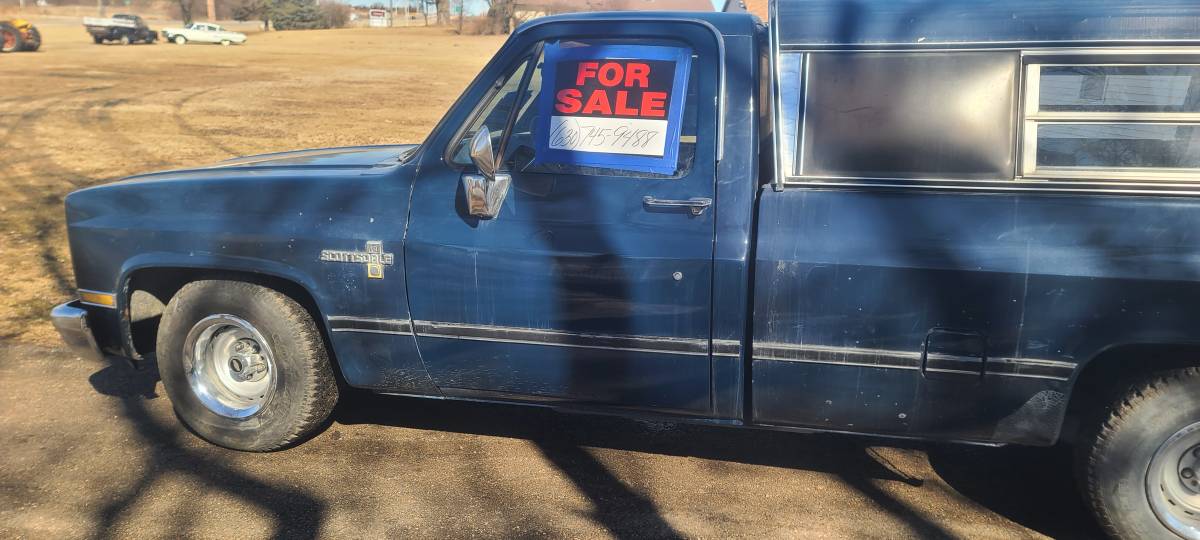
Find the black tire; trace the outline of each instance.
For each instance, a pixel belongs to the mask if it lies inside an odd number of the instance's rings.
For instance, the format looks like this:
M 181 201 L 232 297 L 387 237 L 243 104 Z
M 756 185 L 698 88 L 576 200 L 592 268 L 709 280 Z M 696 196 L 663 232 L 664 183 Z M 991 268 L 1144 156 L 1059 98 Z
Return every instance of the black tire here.
M 10 24 L 4 23 L 0 23 L 0 52 L 5 53 L 19 51 L 24 48 L 24 42 L 23 38 L 18 30 Z
M 102 44 L 104 40 L 103 39 L 102 37 L 93 35 L 93 42 L 98 45 Z
M 266 287 L 241 281 L 205 280 L 187 284 L 169 301 L 161 320 L 156 346 L 161 379 L 178 417 L 195 433 L 207 441 L 227 448 L 249 451 L 273 451 L 294 445 L 313 435 L 328 419 L 338 399 L 338 388 L 321 333 L 308 312 L 292 298 Z M 193 392 L 185 362 L 185 345 L 189 335 L 201 320 L 217 314 L 227 314 L 253 325 L 265 340 L 273 358 L 273 389 L 255 413 L 243 418 L 232 418 L 215 412 Z
M 1099 414 L 1093 423 L 1094 429 L 1078 448 L 1082 490 L 1100 524 L 1112 537 L 1124 540 L 1159 538 L 1181 538 L 1166 526 L 1153 507 L 1151 496 L 1163 497 L 1165 483 L 1150 479 L 1162 476 L 1150 474 L 1152 462 L 1160 450 L 1172 447 L 1164 444 L 1176 434 L 1200 421 L 1200 368 L 1187 368 L 1163 372 L 1132 386 L 1124 396 Z M 1192 444 L 1184 441 L 1195 439 L 1192 435 L 1179 441 L 1185 446 Z M 1185 453 L 1200 456 L 1200 450 L 1189 450 Z M 1165 499 L 1157 502 L 1160 508 L 1166 508 Z M 1171 502 L 1169 507 L 1187 508 Z M 1200 518 L 1195 523 L 1200 526 Z
M 26 39 L 22 49 L 28 52 L 36 52 L 40 47 L 42 43 L 42 38 L 39 30 L 35 27 L 31 27 L 29 33 L 28 39 Z

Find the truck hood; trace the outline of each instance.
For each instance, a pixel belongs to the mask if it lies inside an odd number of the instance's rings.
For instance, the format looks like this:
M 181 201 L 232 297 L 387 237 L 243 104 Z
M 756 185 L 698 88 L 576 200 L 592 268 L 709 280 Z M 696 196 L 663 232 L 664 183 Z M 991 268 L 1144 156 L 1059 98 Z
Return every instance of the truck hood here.
M 304 150 L 265 154 L 235 158 L 202 168 L 207 169 L 230 167 L 245 168 L 277 167 L 300 168 L 354 168 L 392 165 L 405 161 L 418 145 L 387 145 L 346 147 Z
M 320 174 L 324 171 L 329 174 L 363 174 L 402 164 L 412 157 L 419 144 L 345 147 L 292 151 L 240 157 L 204 166 L 148 173 L 128 177 L 118 182 L 122 184 L 156 180 L 180 180 L 198 178 L 226 177 L 248 173 L 269 173 L 275 171 L 282 173 Z

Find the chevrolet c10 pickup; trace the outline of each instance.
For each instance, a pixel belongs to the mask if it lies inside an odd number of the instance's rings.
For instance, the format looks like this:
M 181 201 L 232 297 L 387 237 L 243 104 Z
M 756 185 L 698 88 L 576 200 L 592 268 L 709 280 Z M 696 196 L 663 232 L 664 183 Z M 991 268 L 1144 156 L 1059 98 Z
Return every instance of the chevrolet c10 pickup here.
M 55 308 L 51 317 L 67 342 L 83 351 L 122 356 L 157 368 L 178 416 L 199 436 L 230 449 L 268 451 L 295 445 L 322 429 L 344 388 L 435 398 L 509 402 L 742 427 L 854 433 L 983 444 L 1072 445 L 1078 457 L 1082 491 L 1104 529 L 1116 538 L 1200 538 L 1200 5 L 1192 0 L 1064 1 L 777 0 L 767 26 L 745 13 L 596 13 L 539 18 L 518 28 L 421 144 L 307 150 L 240 158 L 204 167 L 147 174 L 71 193 L 64 203 L 79 299 Z

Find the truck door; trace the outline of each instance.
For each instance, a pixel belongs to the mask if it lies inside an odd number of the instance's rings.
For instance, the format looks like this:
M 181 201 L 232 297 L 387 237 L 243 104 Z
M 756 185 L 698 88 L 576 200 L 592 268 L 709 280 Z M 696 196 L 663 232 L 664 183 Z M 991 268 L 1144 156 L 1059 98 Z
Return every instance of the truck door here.
M 447 394 L 482 398 L 572 402 L 701 414 L 710 411 L 710 336 L 713 239 L 717 69 L 717 39 L 705 27 L 687 23 L 559 22 L 526 29 L 502 49 L 427 141 L 413 193 L 405 250 L 409 294 L 420 353 L 437 385 Z M 470 156 L 472 139 L 485 128 L 498 158 L 496 179 L 511 176 L 508 188 L 486 181 Z M 484 188 L 496 216 L 478 216 Z

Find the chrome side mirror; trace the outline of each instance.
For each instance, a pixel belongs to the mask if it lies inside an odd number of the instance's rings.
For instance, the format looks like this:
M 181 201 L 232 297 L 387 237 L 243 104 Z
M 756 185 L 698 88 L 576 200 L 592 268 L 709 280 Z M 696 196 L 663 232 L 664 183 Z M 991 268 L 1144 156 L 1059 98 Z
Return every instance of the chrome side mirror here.
M 470 157 L 480 174 L 488 178 L 492 178 L 495 176 L 496 168 L 494 151 L 491 142 L 491 135 L 490 131 L 486 126 L 482 126 L 481 128 L 472 139 L 470 145 Z
M 511 175 L 497 172 L 497 158 L 492 147 L 490 130 L 484 125 L 470 141 L 470 157 L 480 174 L 463 174 L 462 179 L 468 211 L 472 216 L 487 219 L 495 218 L 499 213 L 508 191 L 511 181 Z

